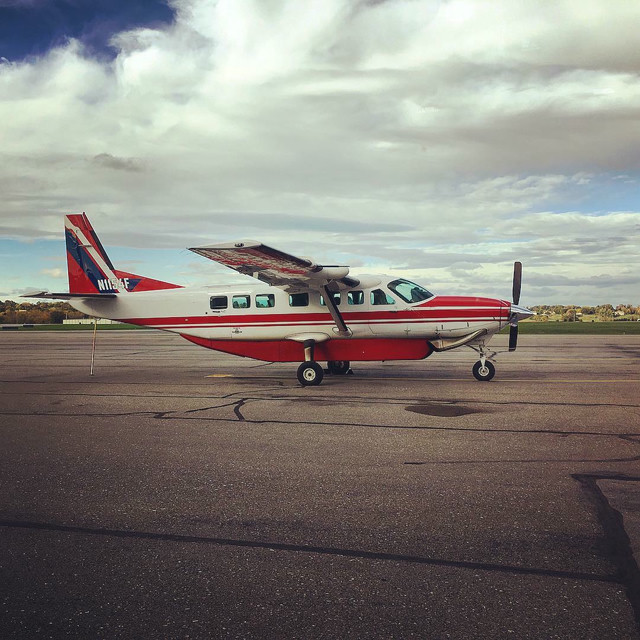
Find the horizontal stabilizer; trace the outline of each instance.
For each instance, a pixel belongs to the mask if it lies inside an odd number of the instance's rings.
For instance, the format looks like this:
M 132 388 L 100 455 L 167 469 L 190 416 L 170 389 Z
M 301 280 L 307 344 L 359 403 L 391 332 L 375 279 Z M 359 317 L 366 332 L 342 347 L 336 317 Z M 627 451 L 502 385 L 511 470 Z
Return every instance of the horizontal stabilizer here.
M 86 298 L 97 299 L 101 298 L 106 299 L 114 298 L 118 295 L 114 293 L 104 293 L 100 294 L 96 293 L 51 293 L 45 290 L 46 291 L 37 291 L 29 292 L 20 296 L 20 297 L 46 299 L 63 299 L 61 300 L 71 299 Z

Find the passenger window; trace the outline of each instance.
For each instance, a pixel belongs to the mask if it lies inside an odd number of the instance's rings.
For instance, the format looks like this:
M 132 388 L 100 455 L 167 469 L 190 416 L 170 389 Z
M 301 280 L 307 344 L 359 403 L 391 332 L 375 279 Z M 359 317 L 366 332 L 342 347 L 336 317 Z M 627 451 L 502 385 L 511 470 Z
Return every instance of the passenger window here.
M 348 305 L 360 305 L 364 303 L 364 295 L 363 291 L 357 290 L 355 291 L 349 291 L 347 294 L 347 301 Z
M 309 294 L 305 292 L 306 293 L 290 294 L 289 297 L 289 305 L 292 307 L 304 307 L 309 305 Z
M 250 307 L 250 295 L 235 295 L 232 299 L 232 307 L 235 309 L 245 309 Z
M 210 298 L 210 308 L 213 310 L 217 310 L 226 309 L 228 306 L 228 296 L 214 296 Z
M 258 308 L 271 308 L 275 306 L 275 299 L 274 294 L 261 294 L 255 296 L 256 306 Z
M 371 292 L 371 305 L 390 305 L 395 304 L 395 300 L 390 296 L 380 289 L 376 289 Z
M 339 306 L 341 302 L 341 296 L 340 292 L 337 292 L 332 294 L 333 299 L 336 305 Z M 324 298 L 321 294 L 320 299 L 320 303 L 322 306 L 326 306 L 326 303 Z

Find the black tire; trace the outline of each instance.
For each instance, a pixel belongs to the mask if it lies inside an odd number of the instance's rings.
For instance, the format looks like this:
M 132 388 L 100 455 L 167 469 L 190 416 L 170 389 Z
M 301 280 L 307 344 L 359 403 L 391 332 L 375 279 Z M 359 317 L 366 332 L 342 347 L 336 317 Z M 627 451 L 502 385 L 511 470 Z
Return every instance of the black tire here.
M 350 368 L 350 361 L 327 361 L 327 367 L 330 374 L 337 375 L 346 375 Z
M 473 367 L 472 370 L 474 377 L 479 381 L 490 381 L 494 377 L 495 373 L 495 366 L 491 362 L 487 360 L 483 368 L 481 361 L 476 362 Z
M 304 386 L 314 386 L 319 385 L 322 381 L 324 374 L 322 367 L 316 362 L 304 362 L 299 367 L 297 371 L 297 377 L 300 383 Z

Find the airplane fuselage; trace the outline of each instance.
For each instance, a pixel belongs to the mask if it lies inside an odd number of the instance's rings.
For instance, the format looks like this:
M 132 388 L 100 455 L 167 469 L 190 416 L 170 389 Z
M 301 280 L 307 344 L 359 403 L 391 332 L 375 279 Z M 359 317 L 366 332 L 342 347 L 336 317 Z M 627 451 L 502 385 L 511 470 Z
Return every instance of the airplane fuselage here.
M 91 315 L 176 333 L 199 345 L 218 350 L 268 361 L 299 361 L 303 341 L 311 339 L 318 345 L 317 359 L 338 360 L 387 360 L 424 358 L 432 352 L 430 341 L 441 339 L 454 339 L 482 329 L 486 339 L 504 327 L 509 321 L 511 306 L 510 302 L 489 298 L 434 295 L 425 300 L 407 303 L 388 287 L 390 278 L 370 288 L 345 289 L 332 293 L 336 307 L 348 328 L 348 333 L 339 332 L 323 297 L 315 291 L 291 294 L 281 288 L 265 285 L 212 287 L 204 290 L 185 288 L 135 293 L 124 292 L 113 298 L 71 300 L 71 304 L 80 311 Z

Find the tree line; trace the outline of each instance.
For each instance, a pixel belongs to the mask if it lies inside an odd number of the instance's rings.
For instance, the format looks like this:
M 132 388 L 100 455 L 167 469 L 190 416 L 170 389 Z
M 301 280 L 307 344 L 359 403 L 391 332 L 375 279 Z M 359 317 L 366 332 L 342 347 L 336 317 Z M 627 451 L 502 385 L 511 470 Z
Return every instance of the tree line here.
M 43 301 L 32 303 L 27 302 L 21 303 L 10 300 L 0 301 L 0 324 L 62 324 L 64 319 L 77 319 L 89 317 L 84 314 L 76 310 L 67 303 L 62 301 L 49 302 Z
M 614 307 L 611 303 L 594 306 L 566 305 L 537 305 L 530 308 L 538 314 L 532 319 L 540 321 L 560 319 L 566 321 L 592 320 L 596 319 L 600 321 L 629 320 L 637 321 L 640 317 L 640 307 L 632 304 L 620 304 Z

